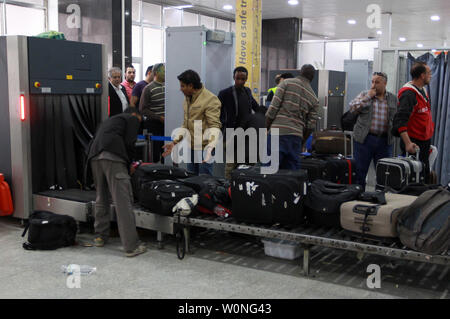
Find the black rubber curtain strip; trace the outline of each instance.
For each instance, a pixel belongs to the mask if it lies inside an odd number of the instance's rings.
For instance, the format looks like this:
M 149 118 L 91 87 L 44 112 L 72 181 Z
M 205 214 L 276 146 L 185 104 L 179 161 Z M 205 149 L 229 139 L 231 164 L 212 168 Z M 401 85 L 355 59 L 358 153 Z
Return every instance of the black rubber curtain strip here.
M 71 188 L 79 188 L 79 182 L 84 184 L 83 172 L 86 164 L 86 148 L 92 139 L 101 120 L 101 101 L 100 96 L 36 95 L 30 95 L 30 122 L 32 162 L 33 193 L 47 190 L 53 187 L 66 189 Z

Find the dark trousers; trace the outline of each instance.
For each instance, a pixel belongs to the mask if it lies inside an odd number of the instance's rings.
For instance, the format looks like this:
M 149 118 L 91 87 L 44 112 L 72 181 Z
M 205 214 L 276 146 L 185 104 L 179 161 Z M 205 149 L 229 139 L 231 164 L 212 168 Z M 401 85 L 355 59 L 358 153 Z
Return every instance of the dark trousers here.
M 143 123 L 143 128 L 145 129 L 154 136 L 164 136 L 164 125 L 161 121 L 152 119 L 148 120 Z M 162 161 L 162 157 L 164 141 L 152 141 L 151 158 L 149 158 L 150 161 L 154 163 L 158 163 L 158 162 Z
M 431 139 L 426 141 L 423 141 L 412 138 L 410 138 L 411 142 L 417 144 L 420 149 L 419 154 L 419 160 L 423 163 L 424 167 L 423 166 L 425 181 L 426 184 L 430 183 L 430 166 L 429 159 L 431 143 Z M 402 139 L 400 145 L 400 146 L 404 156 L 405 154 L 406 156 L 405 145 Z
M 284 169 L 297 170 L 301 168 L 301 163 L 300 156 L 302 152 L 302 138 L 298 136 L 292 135 L 279 135 L 279 169 Z M 272 141 L 271 134 L 269 134 L 267 139 L 267 143 L 268 147 L 267 154 L 271 155 L 272 150 L 271 149 Z M 269 162 L 266 166 L 271 164 Z
M 196 175 L 202 175 L 204 174 L 212 176 L 213 174 L 213 163 L 202 163 L 203 151 L 201 150 L 197 151 L 191 150 L 191 163 L 187 163 L 187 170 L 195 174 Z M 214 155 L 214 152 L 211 154 Z
M 364 190 L 366 183 L 366 178 L 370 165 L 371 161 L 373 160 L 375 168 L 378 161 L 383 158 L 387 158 L 392 156 L 392 146 L 387 144 L 387 137 L 379 137 L 368 134 L 363 144 L 354 141 L 354 156 L 356 164 L 356 183 L 362 186 Z

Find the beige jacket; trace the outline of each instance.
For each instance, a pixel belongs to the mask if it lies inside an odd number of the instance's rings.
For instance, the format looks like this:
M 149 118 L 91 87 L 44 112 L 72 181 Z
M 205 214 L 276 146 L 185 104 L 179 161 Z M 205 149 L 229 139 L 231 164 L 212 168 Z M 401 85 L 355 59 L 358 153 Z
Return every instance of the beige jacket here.
M 187 129 L 189 131 L 191 138 L 191 147 L 195 150 L 202 150 L 206 145 L 211 144 L 213 147 L 217 144 L 220 133 L 221 124 L 220 120 L 221 104 L 220 100 L 211 92 L 205 88 L 203 86 L 198 92 L 191 97 L 186 97 L 183 104 L 184 114 L 184 120 L 181 128 Z M 201 131 L 199 124 L 196 132 L 196 136 L 194 134 L 194 127 L 195 121 L 201 121 Z M 207 129 L 210 129 L 211 134 L 210 134 L 209 138 L 204 140 L 203 138 Z M 179 137 L 174 140 L 176 144 L 181 141 L 186 135 L 179 135 Z M 196 141 L 195 136 L 201 143 L 201 145 L 195 143 Z

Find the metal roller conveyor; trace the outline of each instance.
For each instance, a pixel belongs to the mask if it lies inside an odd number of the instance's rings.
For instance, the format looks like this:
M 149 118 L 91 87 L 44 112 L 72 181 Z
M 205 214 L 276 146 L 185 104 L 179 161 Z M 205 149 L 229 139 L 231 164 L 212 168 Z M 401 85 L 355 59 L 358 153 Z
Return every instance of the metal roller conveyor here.
M 304 252 L 303 267 L 305 275 L 309 275 L 309 251 L 311 246 L 319 246 L 346 250 L 355 252 L 359 254 L 371 254 L 400 259 L 443 265 L 447 266 L 450 265 L 450 254 L 436 255 L 429 255 L 410 250 L 396 242 L 382 242 L 370 239 L 350 238 L 345 230 L 311 226 L 307 227 L 303 226 L 292 228 L 285 228 L 280 225 L 264 226 L 240 223 L 231 218 L 224 218 L 209 216 L 181 217 L 175 216 L 174 221 L 188 227 L 192 226 L 215 230 L 232 232 L 260 237 L 271 238 L 293 241 L 303 244 Z M 188 248 L 189 243 L 185 244 Z

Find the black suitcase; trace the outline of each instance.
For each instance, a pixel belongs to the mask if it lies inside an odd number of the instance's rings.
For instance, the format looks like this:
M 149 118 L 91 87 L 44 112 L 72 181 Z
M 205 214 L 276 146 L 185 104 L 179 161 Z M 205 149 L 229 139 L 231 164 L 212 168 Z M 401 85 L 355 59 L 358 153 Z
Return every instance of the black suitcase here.
M 233 217 L 238 221 L 251 223 L 270 224 L 277 223 L 293 225 L 301 223 L 304 219 L 303 208 L 303 202 L 307 192 L 307 172 L 304 170 L 280 170 L 275 174 L 261 174 L 259 166 L 243 169 L 237 169 L 232 172 L 231 192 Z
M 338 184 L 323 180 L 317 180 L 312 182 L 305 201 L 305 205 L 306 215 L 309 221 L 315 225 L 333 227 L 340 227 L 340 207 L 344 202 L 356 200 L 362 191 L 362 187 L 358 185 L 350 185 Z
M 318 179 L 321 179 L 341 184 L 354 184 L 356 176 L 355 164 L 355 160 L 337 156 L 333 157 L 328 156 L 322 157 L 306 157 L 301 160 L 301 168 L 308 171 L 308 180 L 311 182 Z
M 179 179 L 179 182 L 183 183 L 183 184 L 192 188 L 198 193 L 202 190 L 213 185 L 229 185 L 229 181 L 226 179 L 203 174 L 203 175 L 194 176 L 183 179 Z
M 301 168 L 307 171 L 308 179 L 311 182 L 318 179 L 324 179 L 328 181 L 326 167 L 327 169 L 327 163 L 324 159 L 308 157 L 306 157 L 301 159 Z
M 143 207 L 148 209 L 155 214 L 168 216 L 173 215 L 172 209 L 181 199 L 192 196 L 197 193 L 191 188 L 177 181 L 169 180 L 158 181 L 150 182 L 143 184 L 139 196 L 139 204 Z
M 325 159 L 327 163 L 326 166 L 326 180 L 336 183 L 341 184 L 354 184 L 356 177 L 356 163 L 354 159 L 350 159 L 342 157 L 337 156 L 335 157 L 328 157 Z
M 187 178 L 194 175 L 182 168 L 174 167 L 165 165 L 157 164 L 146 163 L 139 166 L 138 168 L 132 176 L 131 180 L 133 191 L 134 196 L 137 201 L 139 201 L 139 195 L 143 184 L 150 182 L 162 180 L 174 180 Z

